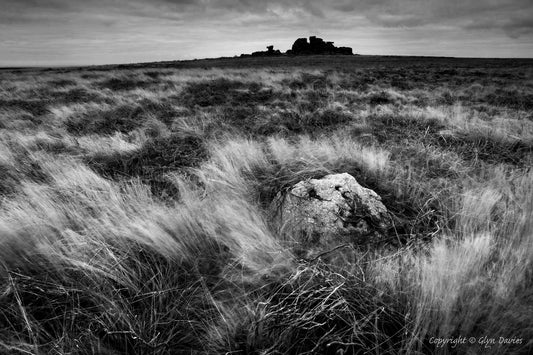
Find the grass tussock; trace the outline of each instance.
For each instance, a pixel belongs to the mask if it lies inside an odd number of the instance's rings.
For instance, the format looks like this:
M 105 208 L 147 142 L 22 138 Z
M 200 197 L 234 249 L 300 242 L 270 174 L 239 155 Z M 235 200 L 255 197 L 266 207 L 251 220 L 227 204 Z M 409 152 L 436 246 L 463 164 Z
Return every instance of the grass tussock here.
M 222 105 L 234 105 L 238 104 L 251 105 L 268 101 L 272 95 L 272 91 L 267 88 L 263 88 L 259 83 L 245 83 L 235 80 L 230 80 L 225 78 L 222 78 L 211 81 L 195 82 L 188 85 L 181 99 L 188 105 L 194 107 L 195 105 L 202 107 Z
M 43 183 L 47 181 L 48 176 L 43 170 L 40 163 L 40 156 L 28 150 L 24 147 L 10 140 L 4 140 L 0 142 L 0 196 L 11 196 L 20 191 L 22 181 L 25 180 L 33 181 L 37 183 Z
M 259 61 L 219 61 L 220 68 L 202 68 L 203 62 L 60 70 L 0 72 L 0 353 L 213 354 L 401 354 L 523 354 L 532 352 L 533 203 L 531 81 L 528 61 L 461 60 L 443 59 L 372 59 L 364 57 L 263 58 Z M 328 250 L 306 250 L 299 241 L 270 223 L 276 195 L 302 180 L 347 172 L 380 195 L 394 223 L 380 241 L 354 242 Z M 434 340 L 460 338 L 495 338 L 497 343 L 439 344 Z
M 24 100 L 15 99 L 11 100 L 0 100 L 0 107 L 4 109 L 18 109 L 23 111 L 35 117 L 44 115 L 49 112 L 48 107 L 48 102 L 43 100 L 34 100 L 36 99 Z
M 52 97 L 55 103 L 63 103 L 65 104 L 78 103 L 97 102 L 95 103 L 106 102 L 110 104 L 111 100 L 102 95 L 95 91 L 90 90 L 86 88 L 75 88 L 65 89 L 49 92 L 42 96 Z
M 227 309 L 224 313 L 229 317 L 240 318 L 241 322 L 229 325 L 225 324 L 213 326 L 210 331 L 211 346 L 218 351 L 229 351 L 248 353 L 268 353 L 276 351 L 293 354 L 328 354 L 369 352 L 378 347 L 381 353 L 393 353 L 401 344 L 401 335 L 396 331 L 404 326 L 401 314 L 395 309 L 397 305 L 395 301 L 351 274 L 339 274 L 325 265 L 317 264 L 298 268 L 286 281 L 271 290 L 272 295 L 254 305 L 249 305 L 243 310 Z
M 198 335 L 204 331 L 206 319 L 216 317 L 213 294 L 224 291 L 223 279 L 230 279 L 232 271 L 254 275 L 268 273 L 268 268 L 281 265 L 273 262 L 284 254 L 246 202 L 215 203 L 210 210 L 199 200 L 185 194 L 181 206 L 166 207 L 156 202 L 146 188 L 138 184 L 119 186 L 103 179 L 86 168 L 68 161 L 47 164 L 47 168 L 54 182 L 47 189 L 31 183 L 24 186 L 24 194 L 2 207 L 2 261 L 9 269 L 2 269 L 2 277 L 9 281 L 2 293 L 2 303 L 8 305 L 12 299 L 14 307 L 3 307 L 0 319 L 2 329 L 11 328 L 6 337 L 15 347 L 27 333 L 21 330 L 27 326 L 31 336 L 28 340 L 51 350 L 55 347 L 70 347 L 84 339 L 82 352 L 112 347 L 116 351 L 133 352 L 154 349 L 164 352 L 174 349 L 200 347 Z M 54 310 L 63 313 L 67 318 L 48 317 Z M 58 339 L 67 326 L 70 338 Z M 142 325 L 148 322 L 155 327 L 150 331 Z M 24 219 L 24 229 L 15 228 Z M 167 308 L 171 299 L 174 305 L 172 309 Z M 65 231 L 57 235 L 57 228 Z M 154 293 L 153 289 L 165 286 L 161 289 Z M 247 214 L 247 220 L 239 220 Z M 164 329 L 165 334 L 157 336 Z
M 149 81 L 144 80 L 129 76 L 121 76 L 117 77 L 111 77 L 104 80 L 98 83 L 97 86 L 102 89 L 108 89 L 112 91 L 125 91 L 148 87 L 148 86 L 153 84 Z
M 207 158 L 208 152 L 202 138 L 193 135 L 173 134 L 173 135 L 154 138 L 148 140 L 137 150 L 119 151 L 113 154 L 101 153 L 90 157 L 87 164 L 103 176 L 118 180 L 137 178 L 152 187 L 152 191 L 157 194 L 164 194 L 168 196 L 177 195 L 178 191 L 165 174 L 169 173 L 186 172 L 186 168 L 194 167 Z

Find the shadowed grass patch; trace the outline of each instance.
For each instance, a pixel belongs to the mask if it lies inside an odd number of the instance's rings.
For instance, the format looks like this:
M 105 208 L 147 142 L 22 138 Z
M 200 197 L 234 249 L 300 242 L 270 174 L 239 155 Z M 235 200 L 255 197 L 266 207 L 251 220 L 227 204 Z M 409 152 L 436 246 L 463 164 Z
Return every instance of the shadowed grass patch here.
M 523 90 L 501 88 L 496 90 L 493 92 L 488 94 L 481 98 L 481 101 L 496 106 L 500 106 L 507 107 L 515 109 L 528 110 L 533 110 L 533 94 L 526 92 Z
M 199 136 L 185 135 L 177 133 L 167 137 L 159 137 L 148 140 L 139 150 L 123 153 L 116 153 L 112 155 L 99 155 L 93 156 L 87 160 L 87 164 L 103 176 L 115 179 L 122 179 L 139 178 L 142 182 L 151 186 L 153 193 L 159 196 L 165 195 L 172 197 L 177 195 L 177 189 L 164 175 L 171 172 L 184 172 L 184 168 L 197 166 L 208 157 L 208 153 L 204 141 Z
M 113 100 L 99 93 L 94 91 L 90 91 L 85 88 L 78 87 L 65 91 L 53 91 L 46 94 L 56 103 L 62 103 L 66 104 L 73 103 L 84 103 L 97 102 L 95 103 L 103 102 L 112 103 Z
M 162 76 L 168 75 L 167 73 L 159 71 L 145 71 L 143 74 L 151 78 L 152 79 L 158 79 Z
M 153 115 L 153 117 L 167 125 L 170 125 L 175 118 L 181 115 L 188 113 L 187 110 L 182 109 L 178 109 L 168 101 L 164 100 L 159 101 L 147 99 L 143 99 L 138 102 L 139 108 L 147 115 Z
M 308 89 L 317 90 L 326 90 L 329 84 L 326 75 L 313 73 L 303 72 L 295 79 L 283 79 L 282 84 L 286 86 L 292 90 L 304 90 Z
M 15 151 L 13 157 L 16 162 L 15 164 L 7 164 L 0 162 L 0 197 L 4 196 L 12 196 L 19 192 L 24 181 L 29 181 L 37 183 L 44 183 L 49 181 L 48 176 L 42 169 L 36 158 L 27 151 Z
M 154 100 L 144 99 L 135 104 L 126 104 L 106 110 L 94 110 L 68 118 L 65 124 L 69 132 L 77 135 L 98 134 L 109 135 L 115 132 L 128 133 L 141 126 L 146 122 L 155 118 L 169 125 L 175 117 L 182 113 L 176 110 L 170 103 L 153 101 Z
M 97 86 L 102 89 L 109 89 L 113 91 L 127 91 L 137 89 L 141 89 L 146 88 L 155 83 L 150 81 L 143 80 L 131 77 L 114 77 L 98 82 Z
M 48 106 L 50 102 L 49 100 L 39 100 L 31 99 L 23 100 L 19 99 L 11 100 L 4 100 L 0 99 L 0 107 L 14 109 L 20 109 L 25 111 L 37 117 L 49 113 Z
M 354 119 L 351 113 L 341 110 L 325 108 L 327 109 L 319 109 L 313 112 L 302 112 L 294 110 L 285 110 L 274 114 L 268 121 L 264 122 L 256 128 L 257 132 L 261 134 L 281 134 L 285 133 L 300 134 L 304 133 L 314 135 L 322 134 L 325 129 L 333 129 L 342 124 L 348 123 Z
M 507 139 L 503 137 L 495 136 L 485 133 L 473 130 L 465 133 L 459 132 L 445 137 L 441 137 L 438 141 L 440 146 L 444 147 L 457 153 L 465 160 L 481 160 L 491 164 L 506 163 L 518 166 L 526 166 L 531 164 L 533 156 L 533 142 L 528 142 L 518 139 Z
M 379 347 L 380 354 L 394 353 L 400 346 L 402 331 L 405 326 L 399 302 L 352 275 L 334 270 L 321 263 L 301 266 L 288 280 L 278 286 L 269 285 L 270 289 L 263 300 L 242 323 L 233 326 L 231 334 L 225 334 L 223 326 L 215 329 L 221 333 L 217 350 L 247 353 L 269 353 L 272 349 L 283 354 L 351 354 L 368 353 Z
M 383 105 L 390 104 L 395 102 L 394 98 L 388 93 L 384 91 L 380 91 L 382 92 L 373 93 L 369 95 L 368 100 L 369 104 L 374 106 L 377 105 Z
M 533 144 L 520 139 L 513 138 L 478 130 L 474 126 L 466 131 L 451 132 L 444 134 L 446 126 L 439 119 L 424 119 L 399 116 L 385 115 L 383 116 L 369 116 L 367 127 L 359 127 L 352 130 L 355 135 L 370 133 L 376 138 L 378 142 L 384 145 L 392 143 L 413 142 L 429 144 L 457 154 L 466 161 L 474 161 L 481 160 L 490 164 L 505 163 L 521 166 L 528 164 L 531 160 L 533 149 Z M 397 147 L 399 153 L 406 149 L 410 149 L 409 146 L 401 145 Z M 433 172 L 438 175 L 438 171 Z
M 54 87 L 55 87 L 75 86 L 79 84 L 74 80 L 70 79 L 59 79 L 55 80 L 51 80 L 47 83 Z
M 387 142 L 400 142 L 407 139 L 417 140 L 415 141 L 433 140 L 442 129 L 446 128 L 438 119 L 428 120 L 424 120 L 416 118 L 412 118 L 403 116 L 383 115 L 374 115 L 367 118 L 369 129 L 364 127 L 355 129 L 353 133 L 371 133 L 377 138 L 378 142 L 385 144 Z
M 107 110 L 95 110 L 68 118 L 65 125 L 69 133 L 78 135 L 97 134 L 103 134 L 110 135 L 116 132 L 127 133 L 141 126 L 143 122 L 141 118 L 142 110 L 139 106 L 126 104 Z
M 202 256 L 194 260 L 181 261 L 177 258 L 166 258 L 154 251 L 133 243 L 129 250 L 113 250 L 121 259 L 120 269 L 132 273 L 120 281 L 112 275 L 86 272 L 73 268 L 68 262 L 53 264 L 36 256 L 33 260 L 33 267 L 11 272 L 6 276 L 7 286 L 0 297 L 0 329 L 11 328 L 13 334 L 26 334 L 30 326 L 32 341 L 43 344 L 39 349 L 46 349 L 58 339 L 62 339 L 63 345 L 75 347 L 83 353 L 108 351 L 131 354 L 163 354 L 190 349 L 201 349 L 203 345 L 200 336 L 205 333 L 204 319 L 216 319 L 218 315 L 216 306 L 210 298 L 210 290 L 223 289 L 230 291 L 231 285 L 222 281 L 222 272 L 225 265 L 231 262 L 231 255 L 227 247 L 214 243 L 201 244 Z M 28 323 L 20 322 L 20 309 L 16 305 L 24 305 Z M 54 313 L 62 316 L 50 317 Z M 62 333 L 68 328 L 68 335 Z M 159 288 L 162 292 L 152 292 Z
M 180 98 L 187 106 L 192 107 L 197 106 L 204 107 L 222 105 L 241 105 L 252 106 L 265 103 L 273 98 L 272 90 L 267 88 L 263 88 L 261 84 L 257 83 L 248 83 L 222 78 L 212 80 L 189 83 L 184 92 Z
M 87 73 L 80 75 L 80 78 L 89 80 L 96 79 L 102 79 L 104 77 L 103 74 Z

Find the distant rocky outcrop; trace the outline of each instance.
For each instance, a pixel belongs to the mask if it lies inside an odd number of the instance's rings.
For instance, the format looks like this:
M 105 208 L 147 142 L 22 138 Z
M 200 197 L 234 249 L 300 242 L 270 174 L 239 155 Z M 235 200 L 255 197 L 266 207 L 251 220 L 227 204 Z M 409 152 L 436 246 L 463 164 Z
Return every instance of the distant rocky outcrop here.
M 333 42 L 326 42 L 322 39 L 315 36 L 311 36 L 308 43 L 307 38 L 300 38 L 295 41 L 292 47 L 292 49 L 287 51 L 287 54 L 292 55 L 302 55 L 325 54 L 334 54 L 349 55 L 353 55 L 353 50 L 349 47 L 338 47 L 334 46 Z
M 322 39 L 315 36 L 310 36 L 309 41 L 305 38 L 300 38 L 296 40 L 292 46 L 293 47 L 284 54 L 289 55 L 317 55 L 315 54 L 324 55 L 353 55 L 353 50 L 349 47 L 338 47 L 334 46 L 334 42 L 328 41 L 327 42 Z M 267 51 L 257 51 L 250 54 L 241 54 L 241 57 L 268 57 L 285 55 L 279 50 L 275 50 L 273 45 L 267 46 Z
M 271 205 L 271 219 L 281 235 L 287 235 L 303 245 L 312 246 L 332 246 L 342 243 L 363 243 L 381 238 L 386 231 L 391 227 L 392 220 L 380 197 L 372 190 L 362 187 L 353 176 L 343 172 L 343 174 L 331 174 L 319 179 L 313 179 L 302 181 L 291 187 L 287 192 L 278 194 Z
M 278 56 L 282 55 L 281 51 L 279 50 L 274 50 L 274 46 L 273 45 L 269 45 L 268 47 L 267 45 L 267 51 L 258 51 L 254 52 L 251 54 L 241 54 L 241 57 L 263 57 Z

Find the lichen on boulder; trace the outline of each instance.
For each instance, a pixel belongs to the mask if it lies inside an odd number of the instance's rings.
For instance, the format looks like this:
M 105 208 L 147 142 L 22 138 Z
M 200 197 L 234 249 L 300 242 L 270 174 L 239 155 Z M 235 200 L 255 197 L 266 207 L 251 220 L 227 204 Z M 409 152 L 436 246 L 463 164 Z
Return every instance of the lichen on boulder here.
M 294 240 L 303 245 L 316 246 L 332 246 L 343 243 L 361 243 L 383 237 L 384 233 L 392 226 L 391 218 L 387 209 L 383 204 L 379 195 L 372 190 L 361 186 L 354 177 L 346 173 L 340 174 L 331 174 L 319 179 L 311 179 L 299 182 L 285 192 L 280 192 L 273 201 L 270 210 L 273 223 L 280 235 Z

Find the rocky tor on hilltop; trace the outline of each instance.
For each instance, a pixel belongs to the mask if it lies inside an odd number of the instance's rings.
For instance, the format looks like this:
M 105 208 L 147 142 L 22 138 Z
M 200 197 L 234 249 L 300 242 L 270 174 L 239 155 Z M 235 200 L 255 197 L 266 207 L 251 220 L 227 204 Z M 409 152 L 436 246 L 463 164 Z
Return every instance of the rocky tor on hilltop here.
M 241 57 L 263 57 L 272 56 L 293 55 L 353 55 L 353 51 L 351 47 L 337 47 L 330 41 L 325 41 L 321 38 L 314 36 L 310 36 L 308 42 L 307 38 L 298 38 L 293 44 L 291 49 L 283 53 L 279 50 L 274 50 L 274 46 L 272 45 L 267 46 L 267 51 L 257 51 L 250 54 L 242 54 Z

